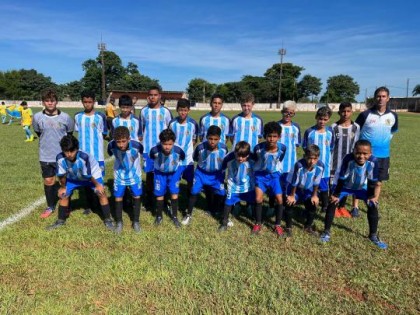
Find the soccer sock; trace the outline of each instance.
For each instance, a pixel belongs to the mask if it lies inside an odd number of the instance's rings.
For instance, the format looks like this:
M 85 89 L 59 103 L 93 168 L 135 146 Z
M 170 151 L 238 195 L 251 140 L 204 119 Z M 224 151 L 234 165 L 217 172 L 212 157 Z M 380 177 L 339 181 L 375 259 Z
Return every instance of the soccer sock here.
M 199 195 L 192 195 L 189 197 L 188 206 L 187 215 L 190 215 L 191 217 L 193 209 L 196 203 L 198 196 Z
M 216 194 L 215 193 L 213 198 L 214 202 L 214 211 L 217 212 L 222 212 L 224 208 L 224 202 L 225 196 L 220 195 Z
M 306 214 L 306 220 L 305 227 L 309 227 L 312 226 L 315 216 L 316 210 L 316 206 L 312 204 L 312 203 L 309 197 L 305 202 Z
M 115 201 L 115 219 L 118 223 L 118 221 L 122 221 L 122 215 L 123 205 L 123 201 Z
M 376 205 L 374 206 L 368 206 L 367 216 L 368 220 L 369 228 L 369 236 L 374 235 L 372 234 L 377 234 L 378 223 L 379 219 L 378 207 Z
M 275 197 L 273 196 L 269 196 L 269 206 L 270 208 L 274 208 L 275 206 Z
M 230 213 L 231 213 L 232 206 L 225 205 L 224 207 L 223 216 L 222 225 L 227 226 Z
M 276 214 L 275 225 L 279 225 L 281 224 L 281 220 L 283 216 L 283 211 L 284 209 L 283 204 L 275 204 L 275 212 Z
M 105 219 L 109 219 L 111 217 L 110 212 L 110 208 L 109 204 L 105 204 L 107 205 L 101 205 L 102 212 L 104 220 Z
M 292 216 L 293 208 L 289 206 L 286 206 L 284 210 L 284 216 L 286 224 L 286 228 L 292 228 Z
M 67 217 L 68 207 L 69 206 L 63 206 L 59 205 L 58 210 L 58 218 L 59 220 L 63 220 L 65 221 Z
M 44 191 L 46 199 L 47 205 L 47 206 L 54 210 L 56 202 L 56 186 L 55 184 L 50 186 L 44 184 Z
M 177 217 L 178 207 L 178 198 L 176 199 L 171 198 L 172 215 L 173 218 L 176 218 Z
M 262 221 L 262 203 L 256 203 L 255 208 L 256 224 L 257 224 L 261 225 Z
M 141 198 L 133 198 L 134 202 L 133 215 L 133 222 L 139 222 L 140 216 L 141 202 Z
M 330 203 L 327 208 L 325 216 L 324 225 L 324 230 L 326 231 L 330 231 L 334 218 L 336 207 L 337 209 L 337 205 L 333 203 Z
M 164 200 L 156 200 L 156 216 L 158 217 L 162 217 L 164 205 Z
M 207 201 L 207 211 L 212 212 L 214 208 L 214 194 L 209 188 L 205 188 L 204 190 L 206 199 Z
M 328 191 L 322 191 L 320 192 L 320 196 L 322 207 L 322 209 L 326 209 L 328 205 Z

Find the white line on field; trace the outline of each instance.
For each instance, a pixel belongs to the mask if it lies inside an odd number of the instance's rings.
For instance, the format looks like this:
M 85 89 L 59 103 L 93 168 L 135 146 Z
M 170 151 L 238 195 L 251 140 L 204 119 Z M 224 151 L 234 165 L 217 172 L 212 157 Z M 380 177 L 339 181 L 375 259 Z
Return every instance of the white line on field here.
M 30 214 L 34 210 L 41 205 L 45 203 L 45 196 L 42 196 L 33 202 L 28 206 L 22 209 L 17 213 L 11 216 L 0 222 L 0 231 L 2 230 L 9 225 L 13 224 L 19 221 Z M 114 159 L 113 158 L 109 158 L 105 160 L 105 163 L 107 163 Z

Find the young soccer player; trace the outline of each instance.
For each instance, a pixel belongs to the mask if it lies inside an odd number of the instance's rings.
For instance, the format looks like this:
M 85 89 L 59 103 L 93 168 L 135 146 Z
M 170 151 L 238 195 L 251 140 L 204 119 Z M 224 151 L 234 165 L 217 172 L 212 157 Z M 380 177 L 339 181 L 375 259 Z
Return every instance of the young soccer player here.
M 7 115 L 6 109 L 7 107 L 4 101 L 2 101 L 0 107 L 0 115 L 2 124 L 5 124 L 6 123 Z
M 103 182 L 102 173 L 98 163 L 91 155 L 79 150 L 79 141 L 72 135 L 68 135 L 61 138 L 60 145 L 62 152 L 56 156 L 57 164 L 57 174 L 60 183 L 60 187 L 58 191 L 58 195 L 60 199 L 59 204 L 58 219 L 54 224 L 47 227 L 48 230 L 56 229 L 65 225 L 69 204 L 69 200 L 74 190 L 80 187 L 88 187 L 93 190 L 98 195 L 102 210 L 103 217 L 103 221 L 107 229 L 111 230 L 115 229 L 110 215 L 110 209 Z
M 115 129 L 120 126 L 123 126 L 128 128 L 130 132 L 130 139 L 136 141 L 140 141 L 141 137 L 140 123 L 139 119 L 132 114 L 133 103 L 131 97 L 128 95 L 122 95 L 119 99 L 118 105 L 120 109 L 120 114 L 112 120 L 110 137 L 112 138 L 113 133 Z
M 252 112 L 255 100 L 253 94 L 245 94 L 241 99 L 241 106 L 242 112 L 232 118 L 231 123 L 231 129 L 230 133 L 231 135 L 232 148 L 234 149 L 236 144 L 240 141 L 245 141 L 249 143 L 252 149 L 258 144 L 260 138 L 262 138 L 263 128 L 263 121 L 261 117 Z
M 334 217 L 334 213 L 338 203 L 344 196 L 351 195 L 355 195 L 357 199 L 363 200 L 367 204 L 368 210 L 367 215 L 369 227 L 369 238 L 379 249 L 385 249 L 389 246 L 379 239 L 377 232 L 379 216 L 378 211 L 378 203 L 381 187 L 378 180 L 379 166 L 377 159 L 372 154 L 372 150 L 370 142 L 366 140 L 358 140 L 355 145 L 354 152 L 345 156 L 339 171 L 339 178 L 337 184 L 333 190 L 325 218 L 325 227 L 320 240 L 327 243 L 331 238 L 330 232 Z
M 155 146 L 159 141 L 159 136 L 162 131 L 167 128 L 172 119 L 172 115 L 169 109 L 161 105 L 160 101 L 161 97 L 161 89 L 157 86 L 152 86 L 148 91 L 148 104 L 141 109 L 139 117 L 140 123 L 140 136 L 139 138 L 144 147 L 144 169 L 146 173 L 146 198 L 145 202 L 150 208 L 153 203 L 153 194 L 154 176 L 153 172 L 154 168 L 154 162 L 150 159 L 149 155 L 151 148 Z
M 334 148 L 335 138 L 332 128 L 327 125 L 333 112 L 326 106 L 318 109 L 315 116 L 316 124 L 305 131 L 303 141 L 303 149 L 305 149 L 311 144 L 316 144 L 320 150 L 320 160 L 324 165 L 324 172 L 323 177 L 319 186 L 320 197 L 322 206 L 322 212 L 325 212 L 328 205 L 328 199 L 330 175 L 331 163 L 331 155 Z
M 174 131 L 176 138 L 175 144 L 182 148 L 186 155 L 186 159 L 182 161 L 180 167 L 183 167 L 182 176 L 187 182 L 187 197 L 188 199 L 191 190 L 194 176 L 194 162 L 192 157 L 194 149 L 199 133 L 199 128 L 197 123 L 195 120 L 188 116 L 190 111 L 190 104 L 189 100 L 185 99 L 178 100 L 176 109 L 179 116 L 175 118 L 169 123 L 169 128 Z
M 213 125 L 208 128 L 206 138 L 207 140 L 199 144 L 195 149 L 193 155 L 193 160 L 197 162 L 197 166 L 194 175 L 194 181 L 189 200 L 187 213 L 182 220 L 182 224 L 186 225 L 191 222 L 192 214 L 193 209 L 197 200 L 198 196 L 202 190 L 208 188 L 209 196 L 206 198 L 209 210 L 218 211 L 222 208 L 225 194 L 224 183 L 225 174 L 222 170 L 222 163 L 227 153 L 227 146 L 220 141 L 222 133 L 221 129 L 217 126 Z
M 210 107 L 211 107 L 211 111 L 200 118 L 199 123 L 200 130 L 201 134 L 200 137 L 201 141 L 206 138 L 207 132 L 210 126 L 214 125 L 219 127 L 221 130 L 221 134 L 220 141 L 225 144 L 230 131 L 230 122 L 229 118 L 220 112 L 223 106 L 223 100 L 222 96 L 218 94 L 214 94 L 211 98 Z
M 175 145 L 176 138 L 174 132 L 170 129 L 164 129 L 159 136 L 160 143 L 151 149 L 149 157 L 154 163 L 154 193 L 156 197 L 156 214 L 155 225 L 160 225 L 163 219 L 164 197 L 168 189 L 171 196 L 171 218 L 174 224 L 178 228 L 182 227 L 177 217 L 178 206 L 179 182 L 181 178 L 183 169 L 180 165 L 185 158 L 185 153 L 179 146 Z
M 73 132 L 74 127 L 74 123 L 71 117 L 57 108 L 58 97 L 54 90 L 48 89 L 42 93 L 42 102 L 44 106 L 44 110 L 35 114 L 32 121 L 34 132 L 39 136 L 39 158 L 43 180 L 46 199 L 47 203 L 47 207 L 41 215 L 41 218 L 46 218 L 51 215 L 55 208 L 57 195 L 57 189 L 55 177 L 57 169 L 56 156 L 61 152 L 60 141 L 64 136 Z
M 352 104 L 349 102 L 344 102 L 339 105 L 338 115 L 341 118 L 331 126 L 332 129 L 335 136 L 335 142 L 332 157 L 331 170 L 331 174 L 334 179 L 333 183 L 336 184 L 338 172 L 340 168 L 343 158 L 348 154 L 352 152 L 356 141 L 358 140 L 360 131 L 360 126 L 351 120 L 352 112 Z M 358 217 L 359 215 L 357 198 L 353 198 L 353 206 L 350 214 L 345 207 L 347 197 L 344 197 L 340 202 L 336 211 L 335 216 L 350 217 Z
M 304 224 L 304 231 L 312 235 L 315 235 L 315 231 L 313 228 L 313 222 L 315 217 L 316 209 L 319 203 L 318 190 L 323 174 L 324 164 L 319 160 L 320 150 L 317 145 L 312 144 L 305 148 L 304 157 L 295 163 L 294 168 L 289 174 L 288 180 L 289 184 L 287 187 L 285 212 L 286 230 L 287 237 L 292 237 L 292 215 L 293 207 L 298 201 L 304 204 L 306 212 L 306 220 Z
M 229 219 L 229 215 L 234 205 L 240 201 L 245 201 L 250 204 L 255 204 L 255 193 L 253 167 L 253 161 L 249 159 L 251 148 L 248 142 L 244 141 L 238 141 L 235 146 L 234 151 L 228 154 L 223 161 L 222 167 L 222 171 L 227 170 L 228 175 L 227 178 L 227 194 L 224 209 L 222 222 L 219 228 L 219 233 L 227 230 Z
M 134 140 L 130 140 L 130 133 L 128 128 L 124 126 L 120 126 L 114 129 L 113 139 L 108 145 L 107 151 L 110 156 L 115 156 L 114 169 L 114 185 L 115 207 L 115 218 L 116 222 L 115 231 L 117 233 L 121 233 L 123 226 L 122 214 L 123 206 L 123 198 L 126 188 L 129 187 L 134 201 L 132 227 L 135 232 L 140 232 L 141 230 L 139 221 L 140 217 L 140 212 L 142 189 L 141 171 L 140 160 L 143 153 L 143 147 L 141 143 Z
M 33 116 L 32 111 L 28 106 L 27 102 L 25 101 L 24 101 L 20 104 L 23 108 L 21 113 L 22 117 L 21 124 L 24 130 L 26 135 L 26 139 L 25 142 L 32 142 L 34 139 L 34 137 L 30 129 L 30 128 L 32 124 L 32 120 Z
M 282 161 L 285 155 L 286 147 L 279 142 L 282 130 L 280 125 L 276 122 L 272 121 L 264 125 L 264 137 L 266 141 L 262 142 L 255 146 L 253 153 L 253 157 L 256 161 L 254 166 L 255 178 L 255 185 L 256 203 L 255 210 L 256 222 L 252 230 L 252 234 L 257 234 L 261 231 L 262 221 L 262 206 L 264 193 L 275 196 L 275 211 L 276 215 L 274 231 L 278 236 L 283 236 L 283 230 L 280 225 L 283 213 L 282 189 L 280 184 L 281 168 Z

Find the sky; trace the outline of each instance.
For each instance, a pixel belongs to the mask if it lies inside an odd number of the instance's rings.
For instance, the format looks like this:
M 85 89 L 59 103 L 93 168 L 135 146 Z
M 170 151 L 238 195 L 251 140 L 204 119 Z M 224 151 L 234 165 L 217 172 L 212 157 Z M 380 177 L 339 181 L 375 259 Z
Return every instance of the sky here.
M 34 69 L 60 84 L 82 79 L 83 75 L 82 62 L 98 57 L 98 43 L 104 42 L 107 49 L 119 55 L 125 67 L 129 61 L 136 63 L 141 73 L 159 81 L 164 90 L 185 91 L 191 79 L 200 78 L 216 84 L 241 80 L 244 75 L 263 76 L 266 70 L 276 63 L 280 63 L 279 49 L 283 47 L 287 52 L 282 60 L 305 68 L 301 75 L 309 74 L 321 78 L 324 91 L 329 77 L 341 74 L 350 75 L 360 86 L 359 100 L 372 96 L 375 88 L 384 85 L 390 89 L 392 96 L 407 96 L 420 81 L 420 0 L 399 1 L 355 0 L 351 1 L 287 0 L 161 1 L 125 1 L 73 0 L 69 1 L 1 0 L 0 5 L 1 18 L 0 35 L 0 71 L 19 69 Z

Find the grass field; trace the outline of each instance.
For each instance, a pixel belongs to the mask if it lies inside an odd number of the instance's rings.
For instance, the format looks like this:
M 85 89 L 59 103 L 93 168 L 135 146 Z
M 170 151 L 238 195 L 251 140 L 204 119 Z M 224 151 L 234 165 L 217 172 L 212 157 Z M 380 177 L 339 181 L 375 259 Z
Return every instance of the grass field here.
M 74 210 L 64 228 L 48 232 L 44 228 L 57 218 L 40 219 L 39 215 L 45 205 L 38 206 L 32 213 L 21 220 L 0 230 L 0 314 L 123 314 L 164 313 L 173 314 L 194 313 L 217 314 L 221 313 L 276 314 L 418 314 L 420 310 L 419 285 L 419 246 L 420 240 L 418 207 L 420 192 L 420 153 L 418 138 L 420 131 L 420 115 L 400 112 L 399 132 L 392 141 L 391 181 L 385 183 L 381 197 L 379 232 L 381 236 L 389 245 L 389 250 L 382 251 L 374 247 L 367 239 L 366 207 L 362 206 L 362 217 L 357 219 L 337 218 L 333 226 L 331 243 L 324 245 L 302 232 L 301 220 L 296 213 L 293 239 L 287 242 L 276 238 L 267 225 L 258 237 L 250 236 L 250 223 L 248 219 L 234 220 L 235 225 L 226 233 L 221 235 L 217 233 L 218 222 L 198 209 L 190 226 L 177 231 L 166 216 L 162 227 L 154 227 L 151 212 L 141 212 L 141 222 L 143 231 L 140 235 L 133 234 L 126 214 L 124 231 L 120 236 L 106 231 L 96 214 L 83 215 L 81 209 L 84 201 L 74 196 Z M 0 125 L 2 149 L 0 164 L 2 174 L 0 188 L 0 223 L 22 209 L 31 205 L 44 195 L 38 160 L 38 142 L 24 143 L 24 131 L 17 124 L 10 126 Z M 314 113 L 298 113 L 294 120 L 300 124 L 303 131 L 314 123 Z M 278 120 L 280 113 L 260 113 L 265 121 Z M 107 164 L 107 180 L 112 176 L 111 164 Z M 322 217 L 318 216 L 316 222 L 318 229 L 322 227 Z M 192 112 L 195 119 L 204 112 Z

